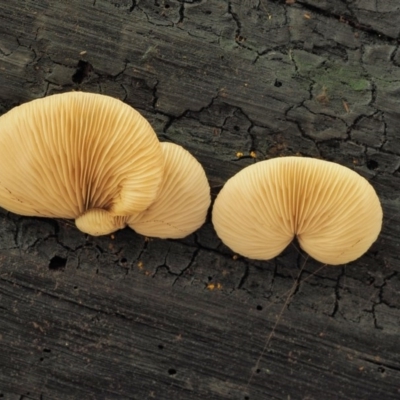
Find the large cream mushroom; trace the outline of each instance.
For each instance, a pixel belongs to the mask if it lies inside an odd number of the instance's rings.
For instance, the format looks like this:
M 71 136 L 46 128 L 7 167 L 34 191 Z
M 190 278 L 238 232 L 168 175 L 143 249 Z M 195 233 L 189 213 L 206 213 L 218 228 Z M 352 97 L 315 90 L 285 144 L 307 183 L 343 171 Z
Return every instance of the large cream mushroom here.
M 227 182 L 215 201 L 212 218 L 217 234 L 227 246 L 237 253 L 253 259 L 270 259 L 280 254 L 296 236 L 300 245 L 309 255 L 320 262 L 332 265 L 342 264 L 355 260 L 365 253 L 378 236 L 382 226 L 382 211 L 380 202 L 375 191 L 368 181 L 350 169 L 335 163 L 310 158 L 292 157 L 284 157 L 264 161 L 245 168 Z
M 155 133 L 148 122 L 135 110 L 117 99 L 97 94 L 77 92 L 71 92 L 47 97 L 29 102 L 17 107 L 0 117 L 0 206 L 15 213 L 30 216 L 66 218 L 76 219 L 77 226 L 85 232 L 96 235 L 109 233 L 124 226 L 125 222 L 121 216 L 129 216 L 145 210 L 155 199 L 162 180 L 164 164 L 162 150 Z
M 163 180 L 155 201 L 143 212 L 132 216 L 127 219 L 128 225 L 137 232 L 145 236 L 163 238 L 182 238 L 197 230 L 205 221 L 210 202 L 210 188 L 204 171 L 200 163 L 187 151 L 180 146 L 172 143 L 161 143 L 165 161 Z

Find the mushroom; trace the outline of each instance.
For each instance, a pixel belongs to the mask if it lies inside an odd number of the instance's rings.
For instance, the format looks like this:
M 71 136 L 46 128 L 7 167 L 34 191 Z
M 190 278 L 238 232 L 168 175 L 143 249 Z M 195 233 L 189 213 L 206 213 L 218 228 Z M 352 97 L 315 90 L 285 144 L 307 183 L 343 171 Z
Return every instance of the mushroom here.
M 212 220 L 217 233 L 224 243 L 234 251 L 249 258 L 267 260 L 279 255 L 296 236 L 302 249 L 315 259 L 325 264 L 338 265 L 352 261 L 363 255 L 377 238 L 381 229 L 382 221 L 382 209 L 377 194 L 368 181 L 350 169 L 335 163 L 311 158 L 291 157 L 283 157 L 260 162 L 245 168 L 229 180 L 218 195 L 213 209 Z
M 97 208 L 92 208 L 81 215 L 75 219 L 75 223 L 78 229 L 93 236 L 97 236 L 106 235 L 126 227 L 128 217 L 124 216 L 113 216 L 112 214 L 105 210 Z
M 163 175 L 163 154 L 155 133 L 148 122 L 133 108 L 114 98 L 93 93 L 71 92 L 34 100 L 17 107 L 0 117 L 0 206 L 14 213 L 30 216 L 73 218 L 81 230 L 94 235 L 108 233 L 120 228 L 124 224 L 123 219 L 114 217 L 127 216 L 144 211 L 155 200 Z
M 161 143 L 165 161 L 163 180 L 156 199 L 144 212 L 132 216 L 127 219 L 128 225 L 137 232 L 146 236 L 164 238 L 182 238 L 196 230 L 204 223 L 210 203 L 210 188 L 204 171 L 201 165 L 190 153 L 180 146 L 172 143 Z

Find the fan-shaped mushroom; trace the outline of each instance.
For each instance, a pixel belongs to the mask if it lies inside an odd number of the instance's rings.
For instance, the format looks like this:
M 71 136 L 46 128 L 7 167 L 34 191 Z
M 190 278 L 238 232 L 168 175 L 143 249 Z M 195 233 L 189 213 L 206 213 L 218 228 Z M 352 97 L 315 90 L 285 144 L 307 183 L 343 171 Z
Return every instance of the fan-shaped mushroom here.
M 172 143 L 161 143 L 165 163 L 163 179 L 157 198 L 148 209 L 143 212 L 128 218 L 128 225 L 137 232 L 146 236 L 164 238 L 183 238 L 197 229 L 204 223 L 210 203 L 210 188 L 204 171 L 200 163 L 187 151 L 180 146 Z
M 106 233 L 121 228 L 121 220 L 113 216 L 128 216 L 145 210 L 155 200 L 163 174 L 163 154 L 155 133 L 148 122 L 135 110 L 117 99 L 97 94 L 77 92 L 71 92 L 47 97 L 29 102 L 17 107 L 0 117 L 0 206 L 15 213 L 30 216 L 69 218 L 77 219 L 77 225 L 86 232 L 94 234 L 100 231 Z M 93 230 L 87 221 L 97 221 Z
M 375 191 L 368 181 L 350 169 L 335 163 L 310 158 L 292 157 L 283 157 L 260 162 L 242 170 L 227 182 L 217 197 L 213 210 L 213 223 L 218 235 L 226 245 L 239 254 L 255 259 L 270 259 L 280 254 L 296 235 L 301 246 L 307 253 L 320 262 L 333 265 L 343 264 L 356 259 L 366 252 L 379 234 L 382 222 L 382 209 Z

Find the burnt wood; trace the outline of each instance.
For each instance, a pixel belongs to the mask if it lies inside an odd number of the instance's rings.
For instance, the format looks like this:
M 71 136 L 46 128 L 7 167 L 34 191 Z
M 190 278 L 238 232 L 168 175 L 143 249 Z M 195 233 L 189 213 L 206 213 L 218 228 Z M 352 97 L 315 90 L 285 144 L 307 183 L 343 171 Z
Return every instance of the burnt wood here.
M 0 211 L 0 399 L 219 399 L 255 400 L 260 399 L 400 399 L 400 390 L 400 30 L 400 6 L 398 0 L 348 1 L 330 0 L 276 1 L 258 0 L 162 0 L 154 1 L 124 0 L 17 0 L 0 2 L 0 114 L 25 101 L 75 89 L 112 95 L 138 109 L 153 125 L 160 139 L 181 144 L 193 153 L 204 166 L 215 196 L 226 180 L 243 167 L 264 159 L 295 154 L 332 160 L 355 170 L 369 180 L 380 196 L 384 211 L 384 225 L 379 239 L 361 259 L 342 267 L 321 266 L 293 245 L 273 261 L 259 262 L 237 257 L 219 242 L 209 220 L 199 231 L 183 240 L 148 240 L 128 229 L 101 238 L 86 237 L 68 221 L 24 217 Z

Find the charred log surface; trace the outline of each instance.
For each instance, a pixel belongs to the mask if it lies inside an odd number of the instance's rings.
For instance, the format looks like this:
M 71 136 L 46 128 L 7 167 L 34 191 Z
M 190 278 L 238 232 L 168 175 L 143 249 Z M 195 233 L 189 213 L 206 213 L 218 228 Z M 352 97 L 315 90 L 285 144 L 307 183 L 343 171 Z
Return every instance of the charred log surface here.
M 267 158 L 296 154 L 334 161 L 351 168 L 367 178 L 378 191 L 384 210 L 384 227 L 379 239 L 361 259 L 344 267 L 325 267 L 308 258 L 292 245 L 282 255 L 266 263 L 235 257 L 217 238 L 209 221 L 192 236 L 180 241 L 147 240 L 128 229 L 100 238 L 88 238 L 66 221 L 20 217 L 3 211 L 0 215 L 0 398 L 9 399 L 321 399 L 398 399 L 400 395 L 400 134 L 400 7 L 396 0 L 352 1 L 180 0 L 156 1 L 109 0 L 31 1 L 16 0 L 0 4 L 0 114 L 28 100 L 71 90 L 98 92 L 120 98 L 140 111 L 152 123 L 161 140 L 173 141 L 189 149 L 205 167 L 214 195 L 228 178 L 245 166 Z

